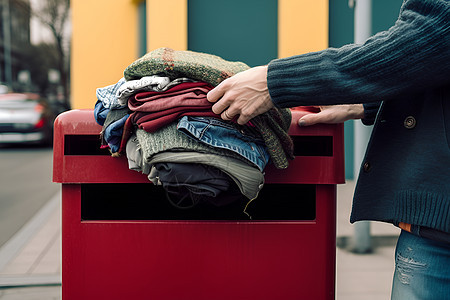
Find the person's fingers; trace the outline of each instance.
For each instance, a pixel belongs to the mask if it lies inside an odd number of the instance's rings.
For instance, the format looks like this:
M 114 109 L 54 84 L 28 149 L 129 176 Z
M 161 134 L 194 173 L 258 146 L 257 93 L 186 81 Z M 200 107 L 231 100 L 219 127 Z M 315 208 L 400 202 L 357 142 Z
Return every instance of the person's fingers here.
M 299 119 L 298 124 L 300 126 L 309 126 L 314 125 L 320 123 L 330 123 L 330 118 L 329 114 L 325 111 L 321 111 L 323 112 L 308 114 Z
M 207 93 L 207 100 L 210 102 L 216 102 L 225 94 L 224 81 L 218 85 Z
M 307 116 L 309 115 L 306 115 L 304 116 L 298 120 L 298 125 L 301 127 L 308 126 L 316 124 L 316 121 L 315 123 L 313 119 L 312 121 L 310 117 L 308 118 Z
M 244 116 L 240 115 L 236 121 L 239 125 L 244 125 L 252 118 Z
M 216 102 L 212 107 L 212 111 L 216 114 L 220 114 L 224 112 L 228 107 L 229 106 L 227 100 L 223 98 L 219 100 L 221 101 Z
M 324 106 L 320 106 L 320 112 L 308 114 L 299 119 L 298 124 L 300 126 L 308 126 L 320 123 L 332 124 L 341 123 L 351 119 L 360 119 L 364 117 L 364 108 L 362 104 L 351 104 L 347 105 L 340 105 Z
M 223 111 L 221 115 L 221 118 L 224 120 L 231 120 L 235 117 L 234 116 L 229 114 L 229 110 L 227 109 Z
M 258 106 L 254 107 L 251 107 L 256 105 L 252 103 L 253 104 L 248 107 L 244 108 L 240 110 L 239 115 L 239 116 L 236 121 L 239 125 L 243 125 L 250 121 L 252 118 L 259 114 L 257 111 Z
M 212 107 L 212 111 L 216 114 L 220 114 L 230 106 L 229 93 L 226 93 L 227 89 L 226 80 L 224 80 L 217 86 L 213 89 L 207 93 L 207 100 L 210 102 L 215 102 L 215 103 Z

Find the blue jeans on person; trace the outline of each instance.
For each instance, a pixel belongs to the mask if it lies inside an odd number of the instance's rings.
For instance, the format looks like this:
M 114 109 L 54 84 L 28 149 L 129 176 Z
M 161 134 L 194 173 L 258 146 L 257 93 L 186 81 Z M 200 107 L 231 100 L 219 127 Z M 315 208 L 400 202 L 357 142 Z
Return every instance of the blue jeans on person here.
M 240 155 L 258 167 L 260 171 L 263 171 L 270 158 L 267 148 L 262 138 L 251 134 L 243 129 L 239 130 L 232 124 L 217 118 L 207 117 L 201 117 L 185 116 L 178 121 L 177 130 L 178 130 L 197 140 L 210 146 L 232 151 Z
M 436 241 L 418 236 L 402 230 L 397 243 L 395 255 L 395 269 L 392 288 L 391 300 L 443 300 L 450 299 L 450 244 Z

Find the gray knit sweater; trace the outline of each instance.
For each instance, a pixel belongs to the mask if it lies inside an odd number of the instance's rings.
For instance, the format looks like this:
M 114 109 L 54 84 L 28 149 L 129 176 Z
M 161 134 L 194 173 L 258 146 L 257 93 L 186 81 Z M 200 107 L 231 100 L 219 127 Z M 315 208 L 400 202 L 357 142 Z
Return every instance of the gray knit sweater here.
M 450 232 L 450 33 L 450 1 L 440 0 L 405 0 L 401 9 L 399 19 L 389 30 L 376 34 L 361 45 L 352 44 L 336 49 L 332 48 L 317 52 L 270 61 L 267 75 L 269 91 L 274 104 L 279 107 L 356 103 L 365 103 L 367 119 L 374 121 L 377 113 L 375 125 L 359 177 L 353 205 L 351 221 L 366 220 L 377 220 L 396 224 L 403 222 Z M 384 103 L 379 111 L 377 103 Z

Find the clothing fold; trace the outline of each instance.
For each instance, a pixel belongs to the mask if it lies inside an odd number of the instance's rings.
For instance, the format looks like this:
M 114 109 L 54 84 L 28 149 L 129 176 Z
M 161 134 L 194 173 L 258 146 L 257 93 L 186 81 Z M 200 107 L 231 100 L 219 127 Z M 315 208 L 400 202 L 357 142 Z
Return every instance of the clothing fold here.
M 150 182 L 162 186 L 166 192 L 167 198 L 176 208 L 189 208 L 201 203 L 206 203 L 220 206 L 244 199 L 247 201 L 255 199 L 264 185 L 264 170 L 267 164 L 272 163 L 279 169 L 287 168 L 289 159 L 293 159 L 293 144 L 288 132 L 291 121 L 290 109 L 275 108 L 241 126 L 234 121 L 225 121 L 212 111 L 212 103 L 207 100 L 207 93 L 225 79 L 249 68 L 245 63 L 228 61 L 214 55 L 191 51 L 178 51 L 168 48 L 161 48 L 150 52 L 130 64 L 124 71 L 123 77 L 116 83 L 96 90 L 97 100 L 94 111 L 96 122 L 102 126 L 101 136 L 105 148 L 109 147 L 113 157 L 126 153 L 129 169 L 146 174 Z

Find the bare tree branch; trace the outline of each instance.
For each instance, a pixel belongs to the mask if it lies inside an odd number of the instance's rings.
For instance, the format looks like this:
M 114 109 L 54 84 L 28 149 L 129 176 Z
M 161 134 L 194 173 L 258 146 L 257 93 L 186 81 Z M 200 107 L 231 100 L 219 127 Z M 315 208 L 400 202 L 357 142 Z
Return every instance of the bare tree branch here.
M 20 0 L 9 0 L 16 5 L 15 6 L 24 12 L 38 19 L 40 23 L 48 28 L 52 35 L 55 43 L 54 45 L 56 50 L 59 70 L 61 78 L 61 82 L 64 88 L 64 95 L 67 102 L 65 106 L 69 107 L 69 97 L 70 93 L 69 76 L 70 72 L 69 71 L 70 66 L 66 57 L 68 57 L 69 53 L 66 54 L 64 46 L 70 41 L 65 41 L 66 37 L 65 32 L 68 24 L 70 13 L 70 0 L 39 0 L 37 7 L 30 8 L 30 5 L 28 1 Z

